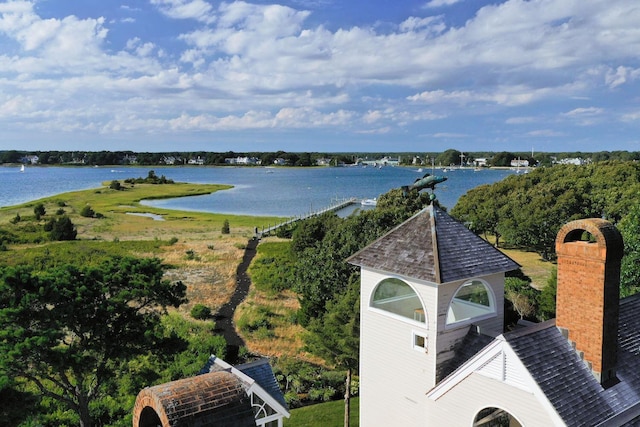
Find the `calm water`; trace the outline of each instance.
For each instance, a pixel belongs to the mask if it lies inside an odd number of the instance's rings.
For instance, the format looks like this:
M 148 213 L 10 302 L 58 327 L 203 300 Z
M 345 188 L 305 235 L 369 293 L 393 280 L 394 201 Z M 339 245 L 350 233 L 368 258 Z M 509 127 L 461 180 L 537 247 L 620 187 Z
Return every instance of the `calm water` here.
M 295 168 L 189 167 L 98 167 L 28 167 L 21 173 L 18 167 L 0 167 L 0 207 L 10 206 L 70 191 L 97 188 L 114 179 L 146 177 L 150 170 L 178 182 L 229 184 L 235 186 L 232 190 L 220 191 L 210 195 L 143 202 L 147 205 L 172 209 L 261 216 L 276 216 L 287 217 L 300 215 L 323 208 L 338 200 L 353 197 L 362 199 L 377 197 L 391 189 L 410 184 L 425 173 L 414 168 L 398 167 L 383 167 Z M 445 172 L 436 170 L 435 174 L 448 176 L 448 180 L 437 186 L 436 194 L 441 203 L 448 208 L 452 208 L 463 193 L 479 185 L 495 182 L 514 172 L 503 170 L 486 170 L 475 172 L 470 169 Z

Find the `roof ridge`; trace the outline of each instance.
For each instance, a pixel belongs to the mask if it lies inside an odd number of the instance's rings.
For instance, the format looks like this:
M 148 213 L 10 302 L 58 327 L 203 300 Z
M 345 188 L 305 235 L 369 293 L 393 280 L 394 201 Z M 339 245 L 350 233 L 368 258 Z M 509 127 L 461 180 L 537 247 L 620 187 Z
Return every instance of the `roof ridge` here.
M 433 249 L 434 268 L 435 278 L 435 283 L 441 283 L 441 274 L 440 261 L 437 230 L 437 225 L 435 207 L 433 201 L 427 208 L 430 212 L 430 218 L 429 218 L 431 229 L 431 234 Z

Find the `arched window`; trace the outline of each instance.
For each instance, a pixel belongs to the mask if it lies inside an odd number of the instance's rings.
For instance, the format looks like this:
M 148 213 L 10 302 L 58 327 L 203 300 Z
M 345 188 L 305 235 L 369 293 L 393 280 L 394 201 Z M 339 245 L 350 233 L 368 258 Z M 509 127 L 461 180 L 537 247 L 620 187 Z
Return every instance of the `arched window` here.
M 522 425 L 513 415 L 502 409 L 494 407 L 482 409 L 476 416 L 474 422 L 473 427 L 521 427 Z
M 471 280 L 462 285 L 458 290 L 450 303 L 447 315 L 446 324 L 451 324 L 483 316 L 491 315 L 495 313 L 495 300 L 489 287 L 482 280 Z
M 374 290 L 371 303 L 371 307 L 386 311 L 422 323 L 426 323 L 426 315 L 422 304 L 416 292 L 406 283 L 399 279 L 393 278 L 388 278 L 381 281 Z

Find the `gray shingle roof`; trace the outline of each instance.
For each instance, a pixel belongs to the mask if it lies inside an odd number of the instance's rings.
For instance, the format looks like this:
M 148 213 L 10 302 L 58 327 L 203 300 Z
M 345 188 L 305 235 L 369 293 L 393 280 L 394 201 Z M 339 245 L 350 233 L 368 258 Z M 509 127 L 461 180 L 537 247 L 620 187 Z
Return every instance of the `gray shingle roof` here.
M 268 393 L 285 408 L 288 409 L 288 406 L 280 389 L 268 360 L 269 359 L 263 358 L 256 361 L 236 366 L 236 368 L 248 376 L 252 378 Z
M 515 270 L 520 266 L 490 244 L 476 235 L 437 206 L 430 205 L 391 231 L 352 256 L 347 261 L 352 264 L 356 265 L 436 283 L 444 283 L 474 277 Z
M 230 371 L 234 368 L 241 372 L 252 379 L 267 393 L 283 407 L 288 410 L 288 406 L 280 389 L 268 359 L 264 358 L 255 361 L 240 365 L 232 366 L 212 355 L 208 360 L 206 364 L 199 372 L 199 374 L 222 371 Z M 217 360 L 223 363 L 216 363 Z M 247 387 L 251 384 L 245 384 Z
M 554 321 L 550 321 L 511 333 L 503 335 L 556 410 L 567 426 L 592 426 L 614 414 L 602 393 L 602 388 L 585 364 L 579 357 L 577 353 L 556 327 Z
M 630 408 L 637 413 L 633 406 L 640 403 L 640 315 L 640 294 L 622 300 L 620 306 L 618 338 L 618 348 L 617 383 L 605 389 L 598 382 L 567 340 L 555 326 L 554 320 L 503 335 L 506 339 L 566 424 L 572 426 L 597 425 L 612 416 L 617 415 Z M 634 420 L 623 425 L 640 425 L 636 415 L 632 415 Z M 621 425 L 615 422 L 607 425 Z

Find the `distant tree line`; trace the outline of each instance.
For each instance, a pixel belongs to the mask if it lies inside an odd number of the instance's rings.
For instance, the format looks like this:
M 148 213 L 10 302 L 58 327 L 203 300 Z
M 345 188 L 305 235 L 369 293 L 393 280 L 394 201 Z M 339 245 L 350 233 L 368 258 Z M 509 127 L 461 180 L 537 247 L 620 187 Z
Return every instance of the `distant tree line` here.
M 237 152 L 233 151 L 219 152 L 200 151 L 186 152 L 82 151 L 32 151 L 10 150 L 0 151 L 0 164 L 10 164 L 25 163 L 28 156 L 38 156 L 38 164 L 47 165 L 127 165 L 134 164 L 143 166 L 168 165 L 167 159 L 171 158 L 174 165 L 187 165 L 191 159 L 197 159 L 202 165 L 226 165 L 228 159 L 245 158 L 259 159 L 261 165 L 272 165 L 278 158 L 283 160 L 282 166 L 306 167 L 316 166 L 319 159 L 328 160 L 330 165 L 353 164 L 360 159 L 380 159 L 386 156 L 399 159 L 401 165 L 441 166 L 460 165 L 474 166 L 479 158 L 487 160 L 487 166 L 500 167 L 509 167 L 512 160 L 528 161 L 529 166 L 551 166 L 554 162 L 566 159 L 583 159 L 587 162 L 597 162 L 611 160 L 629 161 L 640 160 L 640 152 L 617 151 L 585 152 L 542 152 L 538 153 L 526 152 L 464 152 L 454 149 L 448 149 L 443 152 L 352 152 L 337 153 L 317 152 L 288 152 L 284 151 L 266 152 Z

